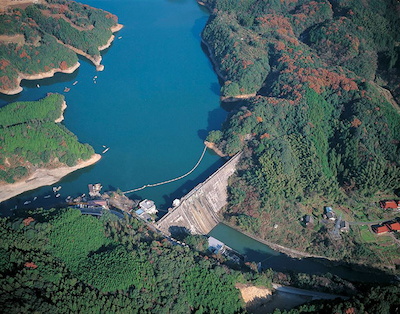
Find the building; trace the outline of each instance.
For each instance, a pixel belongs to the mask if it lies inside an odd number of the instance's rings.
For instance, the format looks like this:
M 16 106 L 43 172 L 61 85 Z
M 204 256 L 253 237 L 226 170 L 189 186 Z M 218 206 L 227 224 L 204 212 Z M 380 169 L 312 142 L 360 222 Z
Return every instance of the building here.
M 349 226 L 349 222 L 347 221 L 342 220 L 340 223 L 340 231 L 343 232 L 349 232 L 350 228 Z
M 389 222 L 385 224 L 390 230 L 390 231 L 395 232 L 396 232 L 400 231 L 400 224 L 399 222 L 395 222 L 391 221 L 393 222 Z
M 135 212 L 138 216 L 144 220 L 150 222 L 148 221 L 153 221 L 153 220 L 150 215 L 143 210 L 141 209 L 136 210 Z
M 100 191 L 102 188 L 101 184 L 99 183 L 95 184 L 89 184 L 88 186 L 89 192 L 89 196 L 94 198 L 95 197 L 100 197 Z
M 107 200 L 101 199 L 97 199 L 99 200 L 89 200 L 87 203 L 88 207 L 95 207 L 107 209 L 109 208 L 108 205 Z
M 139 208 L 148 214 L 157 214 L 158 210 L 156 208 L 154 201 L 149 200 L 145 199 L 139 203 Z
M 209 237 L 208 240 L 208 249 L 212 252 L 216 254 L 221 253 L 219 254 L 223 254 L 225 251 L 226 250 L 225 245 L 224 243 L 220 241 L 215 238 L 211 237 Z
M 371 227 L 374 233 L 375 232 L 377 234 L 383 234 L 391 231 L 390 230 L 386 225 L 374 225 Z
M 306 226 L 311 225 L 314 223 L 314 217 L 310 215 L 305 215 L 303 220 Z
M 400 209 L 400 201 L 390 200 L 379 201 L 381 209 Z

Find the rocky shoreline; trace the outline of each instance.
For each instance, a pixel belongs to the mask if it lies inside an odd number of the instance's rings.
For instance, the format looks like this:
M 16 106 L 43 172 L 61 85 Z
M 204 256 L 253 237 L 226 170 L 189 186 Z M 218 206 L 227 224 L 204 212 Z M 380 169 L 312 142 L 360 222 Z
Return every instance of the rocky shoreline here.
M 43 186 L 50 185 L 54 184 L 60 180 L 65 176 L 77 170 L 93 165 L 101 159 L 101 155 L 97 154 L 93 154 L 88 160 L 83 160 L 79 161 L 76 165 L 71 167 L 65 166 L 55 168 L 51 169 L 44 168 L 40 168 L 36 170 L 27 178 L 21 181 L 12 184 L 8 184 L 0 185 L 0 202 L 4 201 L 20 194 L 24 192 L 32 190 Z
M 60 68 L 54 68 L 47 72 L 44 72 L 36 74 L 31 74 L 19 73 L 17 80 L 18 87 L 14 89 L 8 90 L 0 89 L 0 93 L 2 93 L 8 95 L 14 95 L 20 93 L 23 89 L 20 85 L 20 84 L 23 79 L 28 80 L 36 80 L 53 77 L 55 74 L 59 72 L 69 74 L 73 73 L 80 65 L 79 61 L 77 63 L 70 67 L 64 70 Z

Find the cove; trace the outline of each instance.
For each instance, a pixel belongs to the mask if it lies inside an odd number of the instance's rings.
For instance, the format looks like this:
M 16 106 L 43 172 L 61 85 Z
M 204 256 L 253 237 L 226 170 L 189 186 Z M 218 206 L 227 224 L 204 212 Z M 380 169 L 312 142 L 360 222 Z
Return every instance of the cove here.
M 345 265 L 337 265 L 337 263 L 327 260 L 323 260 L 315 258 L 306 258 L 300 259 L 292 258 L 284 254 L 278 252 L 272 249 L 268 246 L 251 238 L 244 234 L 220 222 L 209 234 L 209 235 L 219 240 L 246 257 L 247 261 L 257 262 L 261 262 L 262 269 L 272 268 L 275 271 L 314 274 L 316 275 L 329 273 L 351 281 L 368 282 L 373 282 L 380 283 L 393 281 L 394 277 L 376 269 L 367 270 L 367 269 L 356 268 Z
M 87 184 L 101 182 L 105 190 L 128 190 L 180 176 L 192 168 L 202 153 L 204 140 L 208 130 L 219 128 L 227 113 L 219 106 L 219 86 L 218 79 L 206 54 L 202 51 L 200 34 L 208 18 L 208 12 L 193 0 L 85 0 L 83 3 L 115 13 L 125 28 L 118 32 L 112 46 L 102 53 L 105 70 L 97 73 L 93 64 L 81 57 L 81 67 L 72 74 L 57 74 L 52 78 L 34 81 L 23 81 L 23 92 L 16 96 L 0 96 L 0 107 L 12 101 L 38 100 L 50 92 L 57 92 L 65 95 L 67 104 L 64 123 L 67 128 L 77 135 L 80 141 L 91 144 L 99 154 L 104 150 L 103 145 L 111 148 L 97 164 L 70 174 L 57 184 L 62 186 L 60 199 L 54 199 L 50 187 L 44 187 L 23 194 L 0 204 L 3 215 L 16 205 L 20 208 L 52 206 L 69 195 L 74 196 L 87 192 Z M 167 209 L 175 198 L 179 198 L 217 169 L 224 162 L 209 150 L 199 167 L 189 176 L 180 181 L 154 188 L 150 188 L 129 196 L 140 199 L 147 198 L 154 200 L 160 209 Z M 32 200 L 36 195 L 37 200 L 26 206 L 22 205 L 25 200 Z M 69 92 L 63 93 L 65 87 L 71 88 Z M 50 194 L 51 198 L 43 199 Z

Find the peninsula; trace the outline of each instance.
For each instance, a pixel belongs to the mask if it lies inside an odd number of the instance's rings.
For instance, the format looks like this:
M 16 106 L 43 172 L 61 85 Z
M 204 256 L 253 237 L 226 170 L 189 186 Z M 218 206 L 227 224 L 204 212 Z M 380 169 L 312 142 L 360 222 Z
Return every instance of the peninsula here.
M 0 109 L 0 202 L 24 192 L 41 186 L 53 184 L 69 173 L 96 163 L 102 157 L 94 152 L 93 148 L 87 144 L 79 143 L 77 138 L 60 123 L 63 119 L 63 112 L 67 106 L 63 96 L 58 94 L 49 94 L 46 98 L 31 102 L 18 102 L 12 103 Z
M 57 72 L 68 73 L 74 72 L 79 66 L 77 54 L 84 56 L 93 63 L 98 71 L 102 71 L 104 67 L 101 63 L 100 51 L 109 47 L 114 39 L 113 33 L 119 31 L 123 26 L 118 23 L 118 18 L 111 13 L 72 1 L 58 0 L 47 1 L 43 0 L 34 0 L 36 1 L 10 2 L 1 8 L 0 17 L 0 63 L 0 93 L 11 95 L 22 91 L 21 80 L 34 80 L 51 77 Z

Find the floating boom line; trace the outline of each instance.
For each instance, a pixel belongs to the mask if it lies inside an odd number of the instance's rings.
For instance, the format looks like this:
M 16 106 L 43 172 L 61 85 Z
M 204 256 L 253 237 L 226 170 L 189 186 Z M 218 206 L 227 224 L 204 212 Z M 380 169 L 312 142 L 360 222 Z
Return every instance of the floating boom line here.
M 139 188 L 134 189 L 123 192 L 121 193 L 126 194 L 131 193 L 142 190 L 148 187 L 154 187 L 170 183 L 176 181 L 180 180 L 189 175 L 198 167 L 202 160 L 204 156 L 207 149 L 207 145 L 206 147 L 205 145 L 202 153 L 199 159 L 194 167 L 189 171 L 183 175 L 180 176 L 173 179 L 153 184 L 147 184 Z

